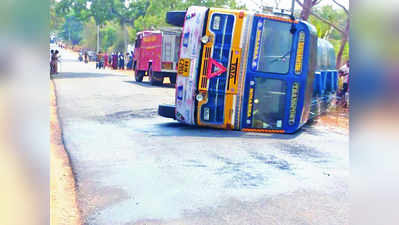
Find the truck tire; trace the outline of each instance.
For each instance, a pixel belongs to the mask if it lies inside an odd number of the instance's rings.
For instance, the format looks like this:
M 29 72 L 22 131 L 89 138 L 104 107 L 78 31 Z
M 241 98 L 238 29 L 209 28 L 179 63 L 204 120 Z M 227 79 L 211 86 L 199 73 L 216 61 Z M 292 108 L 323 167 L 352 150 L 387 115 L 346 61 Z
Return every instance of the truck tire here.
M 172 85 L 173 83 L 173 85 L 176 84 L 176 78 L 177 74 L 172 74 L 174 73 L 170 74 L 169 78 Z
M 159 105 L 158 110 L 158 114 L 163 117 L 169 118 L 176 119 L 175 114 L 175 108 L 177 108 L 173 105 Z
M 135 80 L 138 82 L 142 82 L 143 80 L 144 75 L 144 71 L 136 71 L 135 74 Z
M 148 74 L 151 85 L 156 86 L 161 86 L 163 83 L 163 76 L 161 76 L 161 80 L 160 80 L 156 78 L 160 76 L 159 75 L 158 73 L 153 71 L 152 69 L 152 65 L 150 65 L 148 70 Z
M 188 11 L 168 11 L 166 15 L 166 23 L 167 23 L 174 26 L 183 27 L 185 19 L 186 13 Z

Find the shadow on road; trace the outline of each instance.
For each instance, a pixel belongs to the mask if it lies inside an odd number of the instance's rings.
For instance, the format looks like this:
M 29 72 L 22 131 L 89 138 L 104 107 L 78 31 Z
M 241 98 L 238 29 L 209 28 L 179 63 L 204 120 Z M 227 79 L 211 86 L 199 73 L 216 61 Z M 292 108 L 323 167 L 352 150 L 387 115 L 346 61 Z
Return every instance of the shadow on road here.
M 59 74 L 53 75 L 53 78 L 56 79 L 60 79 L 79 78 L 93 78 L 110 77 L 127 77 L 124 75 L 119 75 L 103 73 L 98 73 L 80 72 L 60 72 Z
M 254 133 L 248 132 L 227 130 L 212 128 L 199 127 L 187 125 L 181 123 L 175 122 L 166 123 L 158 124 L 159 128 L 164 131 L 154 136 L 174 136 L 207 137 L 229 137 L 227 138 L 234 137 L 238 137 L 253 138 L 255 139 L 260 138 L 264 139 L 265 138 L 286 140 L 290 139 L 294 139 L 303 133 L 302 129 L 294 134 L 282 134 L 260 133 Z
M 129 80 L 131 81 L 124 81 L 124 82 L 137 85 L 150 88 L 175 88 L 175 85 L 168 83 L 164 83 L 163 85 L 159 86 L 155 86 L 151 85 L 149 81 L 145 81 L 141 82 L 133 81 Z
M 124 82 L 131 84 L 135 84 L 143 87 L 154 88 L 175 88 L 175 85 L 170 83 L 167 83 L 160 86 L 155 86 L 151 85 L 149 81 L 137 82 L 138 81 L 125 80 Z

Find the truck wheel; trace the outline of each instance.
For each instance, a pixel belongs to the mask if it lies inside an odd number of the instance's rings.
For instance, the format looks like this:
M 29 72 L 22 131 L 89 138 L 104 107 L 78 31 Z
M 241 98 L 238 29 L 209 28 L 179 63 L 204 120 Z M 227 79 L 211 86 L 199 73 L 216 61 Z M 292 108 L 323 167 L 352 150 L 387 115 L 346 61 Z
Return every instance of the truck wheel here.
M 175 108 L 177 108 L 173 105 L 159 105 L 158 109 L 158 113 L 160 116 L 174 119 L 176 118 L 175 115 Z
M 163 77 L 161 77 L 161 80 L 159 80 L 155 77 L 158 75 L 160 75 L 152 70 L 152 65 L 150 65 L 148 70 L 148 74 L 151 85 L 155 86 L 159 86 L 163 84 Z
M 144 71 L 136 71 L 135 74 L 135 80 L 138 82 L 142 82 L 143 80 L 144 75 Z
M 174 84 L 172 85 L 176 84 L 176 74 L 171 74 L 169 77 L 171 84 Z
M 188 11 L 168 11 L 166 15 L 166 23 L 168 23 L 168 24 L 180 27 L 183 27 L 185 19 L 186 13 Z

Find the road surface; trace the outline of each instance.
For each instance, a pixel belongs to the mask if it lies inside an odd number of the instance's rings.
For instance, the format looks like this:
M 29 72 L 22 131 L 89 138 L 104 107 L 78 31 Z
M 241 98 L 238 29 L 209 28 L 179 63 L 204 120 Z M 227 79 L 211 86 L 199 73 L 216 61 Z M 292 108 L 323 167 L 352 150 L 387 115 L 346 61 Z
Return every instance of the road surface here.
M 243 225 L 268 224 L 319 225 L 348 224 L 349 197 L 348 192 L 349 161 L 348 156 L 348 134 L 341 129 L 319 125 L 308 126 L 294 135 L 259 134 L 190 127 L 157 115 L 157 105 L 162 104 L 173 104 L 175 91 L 171 84 L 164 87 L 152 87 L 145 78 L 144 83 L 136 83 L 133 78 L 108 70 L 95 70 L 94 64 L 85 64 L 77 61 L 77 56 L 67 52 L 62 52 L 61 73 L 55 76 L 60 118 L 63 130 L 65 146 L 69 153 L 77 183 L 78 200 L 84 222 L 88 225 L 179 224 L 213 224 L 217 225 L 232 224 Z

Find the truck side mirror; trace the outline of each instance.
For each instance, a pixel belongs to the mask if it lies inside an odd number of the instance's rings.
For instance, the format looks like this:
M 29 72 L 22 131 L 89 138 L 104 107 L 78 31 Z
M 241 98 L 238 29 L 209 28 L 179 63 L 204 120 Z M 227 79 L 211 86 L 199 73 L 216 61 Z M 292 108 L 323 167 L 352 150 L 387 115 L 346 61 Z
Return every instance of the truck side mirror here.
M 170 25 L 181 27 L 183 27 L 186 13 L 188 11 L 168 11 L 166 15 L 166 23 L 168 23 Z

